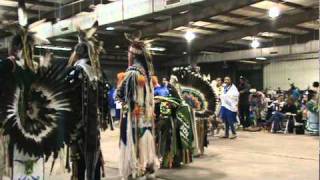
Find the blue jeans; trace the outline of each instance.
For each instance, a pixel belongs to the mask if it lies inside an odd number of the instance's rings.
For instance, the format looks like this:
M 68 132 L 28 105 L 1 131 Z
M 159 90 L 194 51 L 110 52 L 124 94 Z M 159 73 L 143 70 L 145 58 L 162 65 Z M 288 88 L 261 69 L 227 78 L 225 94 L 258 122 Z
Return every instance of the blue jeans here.
M 274 132 L 281 130 L 281 124 L 285 116 L 283 113 L 279 112 L 275 112 L 271 117 L 268 122 L 272 124 L 271 125 L 273 124 L 273 129 L 271 129 L 273 133 Z
M 225 136 L 228 137 L 229 137 L 229 129 L 231 129 L 232 134 L 235 135 L 236 135 L 235 126 L 234 128 L 234 123 L 231 123 L 227 121 L 225 121 Z

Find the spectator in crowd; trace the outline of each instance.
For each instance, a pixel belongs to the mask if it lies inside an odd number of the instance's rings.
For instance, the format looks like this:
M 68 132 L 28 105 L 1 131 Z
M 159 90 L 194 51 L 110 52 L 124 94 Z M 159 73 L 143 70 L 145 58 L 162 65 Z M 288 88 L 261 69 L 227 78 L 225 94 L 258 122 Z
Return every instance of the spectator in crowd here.
M 216 110 L 215 114 L 218 118 L 220 113 L 221 107 L 221 102 L 220 97 L 223 93 L 224 92 L 224 88 L 222 84 L 222 80 L 219 76 L 217 79 L 216 77 L 216 82 L 213 87 L 214 93 L 215 91 L 216 99 Z
M 249 97 L 251 85 L 248 82 L 243 76 L 240 76 L 240 82 L 238 88 L 240 94 L 239 101 L 239 114 L 240 122 L 244 129 L 250 126 L 249 119 Z
M 309 99 L 307 103 L 307 121 L 306 130 L 307 130 L 309 134 L 314 135 L 318 135 L 319 133 L 319 109 L 317 99 L 317 93 L 314 91 L 310 90 L 308 93 L 308 99 Z
M 319 82 L 316 81 L 312 83 L 314 84 L 312 85 L 313 87 L 313 91 L 315 91 L 317 93 L 320 91 Z
M 108 104 L 110 108 L 110 113 L 113 118 L 117 117 L 116 116 L 116 95 L 117 93 L 115 88 L 113 87 L 111 87 L 108 93 Z
M 224 90 L 222 82 L 222 78 L 218 77 L 217 79 L 216 77 L 215 84 L 213 87 L 214 91 L 217 96 L 217 97 L 221 97 L 219 96 L 222 95 Z
M 159 96 L 168 97 L 170 93 L 169 92 L 168 86 L 169 82 L 168 82 L 167 78 L 162 78 L 162 81 L 160 85 L 161 86 L 155 87 L 154 96 Z
M 290 83 L 290 89 L 288 90 L 289 96 L 293 98 L 294 102 L 295 101 L 299 100 L 300 96 L 301 95 L 299 89 L 293 84 L 295 83 Z
M 312 83 L 314 84 L 311 86 L 313 86 L 313 90 L 315 93 L 316 98 L 315 96 L 318 106 L 320 104 L 320 100 L 319 102 L 320 98 L 319 100 L 320 96 L 319 98 L 320 94 L 320 89 L 319 82 L 316 81 Z
M 250 92 L 251 92 L 249 98 L 250 110 L 251 118 L 249 119 L 252 119 L 251 122 L 254 126 L 257 126 L 259 121 L 260 123 L 264 118 L 266 115 L 267 102 L 265 96 L 261 91 L 257 91 L 256 89 L 251 89 Z
M 276 133 L 278 131 L 282 129 L 281 125 L 287 113 L 288 114 L 297 114 L 297 107 L 296 107 L 294 99 L 291 97 L 289 97 L 283 107 L 281 109 L 281 104 L 279 103 L 279 105 L 276 105 L 276 110 L 272 116 L 271 117 L 269 121 L 272 125 L 271 131 L 272 133 Z M 280 100 L 279 102 L 281 102 L 281 98 Z
M 224 138 L 228 138 L 229 136 L 229 132 L 230 128 L 232 132 L 232 136 L 230 136 L 231 139 L 236 138 L 236 132 L 234 124 L 237 122 L 237 117 L 236 119 L 238 109 L 239 95 L 238 89 L 236 87 L 232 82 L 230 76 L 229 78 L 228 76 L 224 78 L 224 81 L 225 85 L 223 94 L 220 96 L 221 100 L 221 117 L 225 124 L 225 134 Z
M 280 87 L 278 87 L 276 91 L 276 94 L 282 94 L 282 91 Z
M 307 120 L 308 116 L 308 110 L 307 105 L 309 97 L 308 92 L 307 90 L 302 96 L 302 99 L 300 105 L 300 110 L 302 113 L 302 120 Z

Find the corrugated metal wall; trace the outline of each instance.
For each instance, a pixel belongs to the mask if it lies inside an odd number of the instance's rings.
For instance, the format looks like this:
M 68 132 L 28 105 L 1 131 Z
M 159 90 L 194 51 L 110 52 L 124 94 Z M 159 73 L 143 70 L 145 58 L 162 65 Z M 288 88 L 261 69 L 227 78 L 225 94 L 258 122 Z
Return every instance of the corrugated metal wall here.
M 273 62 L 265 66 L 263 71 L 264 83 L 264 88 L 270 88 L 275 89 L 279 87 L 284 90 L 289 89 L 289 83 L 288 79 L 289 77 L 294 84 L 301 89 L 305 89 L 309 86 L 311 86 L 313 81 L 319 81 L 319 63 L 318 59 L 310 59 L 308 60 L 283 61 L 277 62 Z

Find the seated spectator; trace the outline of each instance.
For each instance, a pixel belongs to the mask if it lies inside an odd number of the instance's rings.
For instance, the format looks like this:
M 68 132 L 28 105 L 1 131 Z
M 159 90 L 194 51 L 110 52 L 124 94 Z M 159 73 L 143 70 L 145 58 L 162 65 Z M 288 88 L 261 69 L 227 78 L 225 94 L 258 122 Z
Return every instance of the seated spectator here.
M 282 91 L 280 87 L 278 87 L 277 91 L 276 89 L 276 94 L 282 94 Z
M 308 93 L 309 99 L 308 97 L 309 101 L 307 103 L 307 111 L 308 109 L 307 119 L 306 130 L 307 130 L 309 134 L 314 135 L 318 135 L 319 133 L 319 110 L 317 101 L 317 97 L 316 92 L 312 91 L 309 91 L 309 95 Z
M 280 105 L 276 104 L 276 110 L 269 120 L 268 122 L 272 124 L 271 132 L 274 133 L 282 129 L 281 125 L 287 113 L 296 114 L 297 114 L 297 108 L 294 102 L 294 99 L 289 97 L 285 105 L 284 103 L 284 105 L 282 109 Z M 280 107 L 277 107 L 278 106 Z
M 308 91 L 307 91 L 303 94 L 300 107 L 300 110 L 302 114 L 302 119 L 303 121 L 307 120 L 308 115 L 307 117 L 308 111 L 307 107 L 308 99 Z

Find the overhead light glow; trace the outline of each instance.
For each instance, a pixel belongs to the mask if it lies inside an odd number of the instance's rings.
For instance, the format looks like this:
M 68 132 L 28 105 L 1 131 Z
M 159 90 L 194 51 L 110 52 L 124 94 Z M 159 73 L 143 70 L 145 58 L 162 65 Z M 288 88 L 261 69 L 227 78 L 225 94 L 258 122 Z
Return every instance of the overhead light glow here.
M 119 45 L 115 45 L 115 48 L 118 49 L 121 47 Z
M 257 62 L 253 61 L 241 60 L 243 61 L 239 61 L 239 62 L 244 63 L 253 64 L 257 64 Z
M 258 48 L 260 46 L 260 42 L 256 39 L 255 39 L 250 43 L 252 44 L 250 44 L 252 48 Z
M 116 29 L 113 27 L 107 27 L 106 30 L 108 31 L 112 31 Z
M 188 10 L 184 10 L 186 11 L 181 11 L 180 14 L 185 14 L 190 11 Z
M 273 8 L 269 9 L 268 15 L 270 16 L 268 17 L 274 18 L 278 17 L 280 14 L 280 9 L 277 7 L 271 7 Z
M 183 54 L 186 55 L 188 53 L 184 51 Z
M 187 31 L 184 36 L 187 41 L 190 42 L 194 39 L 196 38 L 196 36 L 193 32 L 189 31 Z
M 257 57 L 256 60 L 267 60 L 267 58 L 265 57 Z
M 146 49 L 153 51 L 158 51 L 162 52 L 166 50 L 166 48 L 162 47 L 150 47 Z
M 73 48 L 67 47 L 63 47 L 55 46 L 41 45 L 42 46 L 38 45 L 34 47 L 37 47 L 35 48 L 42 49 L 56 50 L 59 51 L 71 51 L 72 49 Z

